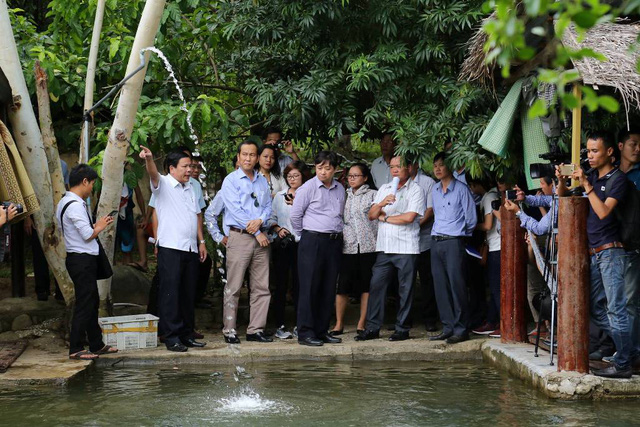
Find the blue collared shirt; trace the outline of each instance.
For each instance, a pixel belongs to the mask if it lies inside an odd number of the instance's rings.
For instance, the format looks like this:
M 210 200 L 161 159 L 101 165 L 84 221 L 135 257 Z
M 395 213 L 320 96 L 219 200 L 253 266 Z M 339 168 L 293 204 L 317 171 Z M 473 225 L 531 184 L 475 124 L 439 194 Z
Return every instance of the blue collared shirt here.
M 631 181 L 635 186 L 637 190 L 640 190 L 640 163 L 636 163 L 638 164 L 633 165 L 630 169 L 626 174 L 627 179 Z
M 210 234 L 216 243 L 220 243 L 224 237 L 229 235 L 229 227 L 226 221 L 226 217 L 223 214 L 222 233 L 218 225 L 218 217 L 224 213 L 224 203 L 222 199 L 221 192 L 218 192 L 213 199 L 209 206 L 204 213 L 205 223 Z
M 551 221 L 552 215 L 548 213 L 542 217 L 540 221 L 539 221 L 529 216 L 521 209 L 520 218 L 521 227 L 531 231 L 537 235 L 543 235 L 549 233 L 551 230 Z M 549 208 L 552 203 L 553 196 L 547 195 L 527 195 L 525 198 L 525 203 L 531 207 L 540 207 Z M 558 203 L 554 203 L 554 215 L 557 222 L 558 207 Z
M 257 219 L 261 219 L 265 228 L 271 216 L 272 211 L 271 204 L 271 193 L 266 178 L 254 171 L 253 179 L 249 178 L 241 168 L 227 175 L 220 191 L 225 211 L 225 221 L 228 226 L 243 229 L 247 227 L 248 222 Z M 260 234 L 260 230 L 254 234 Z
M 474 199 L 468 187 L 456 179 L 452 179 L 445 193 L 442 188 L 442 182 L 438 182 L 433 188 L 432 193 L 432 198 L 434 214 L 434 222 L 431 235 L 462 236 L 471 236 L 476 226 L 477 218 Z

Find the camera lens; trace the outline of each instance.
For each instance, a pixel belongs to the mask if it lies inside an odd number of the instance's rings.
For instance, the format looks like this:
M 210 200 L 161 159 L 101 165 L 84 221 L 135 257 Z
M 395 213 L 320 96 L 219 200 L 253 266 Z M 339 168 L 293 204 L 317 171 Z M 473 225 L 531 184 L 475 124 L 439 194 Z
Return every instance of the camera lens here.
M 555 176 L 555 168 L 552 164 L 544 163 L 534 163 L 530 165 L 530 175 L 532 179 L 538 179 L 542 177 L 552 175 L 550 176 Z

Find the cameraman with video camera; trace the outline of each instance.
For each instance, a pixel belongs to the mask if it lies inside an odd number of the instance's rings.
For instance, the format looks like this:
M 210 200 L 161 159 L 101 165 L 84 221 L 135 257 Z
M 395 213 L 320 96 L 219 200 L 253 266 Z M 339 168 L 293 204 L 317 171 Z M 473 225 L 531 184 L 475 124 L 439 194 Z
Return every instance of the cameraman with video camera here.
M 3 202 L 0 206 L 0 228 L 1 228 L 15 218 L 15 217 L 19 212 L 18 208 L 15 204 L 8 202 Z
M 602 132 L 592 132 L 587 139 L 587 150 L 589 165 L 592 169 L 588 174 L 580 167 L 576 166 L 571 178 L 577 179 L 589 201 L 589 211 L 587 219 L 587 231 L 591 261 L 591 272 L 590 276 L 591 286 L 591 316 L 595 324 L 610 335 L 614 342 L 617 350 L 612 365 L 604 369 L 594 370 L 594 375 L 612 378 L 628 378 L 632 377 L 631 358 L 632 354 L 631 325 L 626 305 L 624 273 L 626 264 L 626 255 L 620 236 L 620 226 L 614 212 L 619 203 L 625 198 L 627 187 L 625 174 L 614 166 L 614 142 L 610 136 Z M 570 194 L 565 181 L 568 176 L 561 174 L 562 165 L 556 169 L 559 180 L 558 193 L 561 197 Z

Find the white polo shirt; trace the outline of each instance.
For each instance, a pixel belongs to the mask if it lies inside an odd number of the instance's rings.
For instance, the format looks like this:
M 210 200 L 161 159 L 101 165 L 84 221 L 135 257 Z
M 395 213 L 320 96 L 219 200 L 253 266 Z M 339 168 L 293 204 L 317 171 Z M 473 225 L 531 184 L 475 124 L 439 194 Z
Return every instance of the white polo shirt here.
M 58 204 L 56 211 L 56 218 L 63 231 L 66 249 L 67 253 L 82 253 L 97 256 L 99 253 L 99 247 L 96 239 L 90 239 L 94 232 L 94 229 L 90 221 L 86 203 L 80 196 L 68 190 Z M 71 201 L 64 214 L 64 218 L 61 219 L 62 208 Z
M 201 212 L 198 205 L 198 200 L 190 183 L 182 184 L 170 175 L 160 175 L 158 186 L 154 188 L 151 182 L 151 189 L 155 199 L 155 207 L 158 219 L 158 228 L 157 245 L 161 247 L 198 253 L 197 230 L 198 226 L 197 215 Z
M 380 157 L 375 159 L 372 163 L 371 169 L 371 173 L 374 180 L 374 183 L 379 190 L 383 185 L 389 183 L 392 179 L 389 164 L 387 164 L 383 157 Z
M 419 221 L 426 211 L 426 202 L 423 189 L 417 184 L 413 180 L 409 179 L 396 193 L 396 201 L 392 205 L 386 206 L 381 210 L 389 217 L 409 212 L 414 212 L 418 214 L 412 223 L 403 225 L 391 224 L 387 222 L 379 222 L 376 246 L 376 251 L 381 251 L 390 254 L 420 254 L 420 228 Z M 393 192 L 392 183 L 384 185 L 379 189 L 372 204 L 380 203 L 385 197 Z

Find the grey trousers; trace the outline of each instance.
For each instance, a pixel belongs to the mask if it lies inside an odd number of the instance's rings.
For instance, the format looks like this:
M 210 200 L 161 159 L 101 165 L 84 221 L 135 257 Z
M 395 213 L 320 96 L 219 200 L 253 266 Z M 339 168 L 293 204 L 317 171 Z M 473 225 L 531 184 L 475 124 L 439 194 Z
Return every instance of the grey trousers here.
M 539 314 L 538 310 L 534 307 L 533 302 L 534 297 L 538 294 L 547 289 L 547 286 L 542 275 L 538 269 L 537 266 L 529 263 L 527 265 L 527 297 L 530 308 L 534 321 L 537 322 L 539 321 Z
M 367 307 L 366 328 L 373 331 L 381 330 L 384 320 L 384 311 L 388 286 L 392 281 L 393 275 L 397 275 L 399 285 L 398 292 L 400 301 L 396 321 L 395 330 L 403 332 L 409 331 L 408 321 L 413 297 L 413 281 L 418 254 L 393 254 L 379 253 L 373 267 L 369 298 Z
M 452 333 L 456 335 L 465 335 L 468 331 L 468 298 L 466 286 L 467 272 L 467 257 L 463 239 L 452 239 L 441 241 L 433 241 L 431 259 L 436 299 L 441 321 L 443 325 L 443 333 Z

